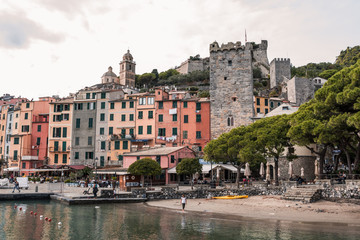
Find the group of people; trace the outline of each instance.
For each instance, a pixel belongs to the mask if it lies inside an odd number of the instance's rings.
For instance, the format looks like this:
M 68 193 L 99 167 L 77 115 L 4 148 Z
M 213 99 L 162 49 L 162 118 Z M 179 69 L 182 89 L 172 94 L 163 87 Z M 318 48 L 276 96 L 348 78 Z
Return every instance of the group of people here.
M 346 176 L 345 172 L 340 172 L 337 180 L 339 184 L 343 184 L 342 183 L 344 184 L 347 176 Z

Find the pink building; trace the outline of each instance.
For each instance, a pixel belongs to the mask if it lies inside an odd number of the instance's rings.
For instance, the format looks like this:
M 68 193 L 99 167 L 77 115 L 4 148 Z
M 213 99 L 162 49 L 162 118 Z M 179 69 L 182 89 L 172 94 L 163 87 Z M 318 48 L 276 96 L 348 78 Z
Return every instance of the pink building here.
M 168 172 L 169 169 L 174 167 L 184 158 L 195 158 L 195 154 L 194 151 L 185 146 L 181 147 L 164 147 L 156 148 L 144 151 L 135 152 L 129 153 L 125 153 L 123 157 L 124 157 L 124 168 L 129 168 L 129 166 L 137 160 L 144 158 L 151 158 L 159 163 L 161 167 L 164 171 L 161 175 L 154 178 L 153 183 L 156 184 L 163 184 L 176 183 L 177 179 L 175 174 L 170 175 Z

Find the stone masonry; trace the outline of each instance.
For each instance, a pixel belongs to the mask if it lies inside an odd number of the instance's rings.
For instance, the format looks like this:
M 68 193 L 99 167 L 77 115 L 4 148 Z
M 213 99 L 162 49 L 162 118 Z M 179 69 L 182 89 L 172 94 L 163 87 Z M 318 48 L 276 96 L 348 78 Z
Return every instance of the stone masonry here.
M 253 43 L 247 42 L 245 46 L 239 42 L 222 44 L 220 48 L 217 42 L 210 44 L 210 83 L 211 117 L 211 138 L 218 138 L 222 133 L 227 132 L 233 128 L 252 123 L 254 114 L 253 105 L 253 79 L 252 64 L 254 60 L 254 53 L 261 60 L 260 54 L 256 51 L 261 51 L 266 53 L 267 45 L 267 41 L 263 40 L 259 45 Z
M 291 66 L 290 59 L 286 58 L 276 58 L 272 60 L 270 64 L 270 88 L 276 87 L 277 86 L 284 82 L 284 76 L 288 81 L 291 77 Z

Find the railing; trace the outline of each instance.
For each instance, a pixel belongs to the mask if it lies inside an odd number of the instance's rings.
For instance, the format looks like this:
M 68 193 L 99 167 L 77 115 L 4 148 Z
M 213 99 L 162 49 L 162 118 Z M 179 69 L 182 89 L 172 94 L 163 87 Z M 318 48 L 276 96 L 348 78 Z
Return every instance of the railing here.
M 322 179 L 333 179 L 338 180 L 336 179 L 341 179 L 342 176 L 338 174 L 319 174 L 319 178 Z M 351 179 L 360 179 L 360 174 L 352 174 L 344 173 L 346 174 L 345 179 L 345 180 L 348 179 L 348 180 Z

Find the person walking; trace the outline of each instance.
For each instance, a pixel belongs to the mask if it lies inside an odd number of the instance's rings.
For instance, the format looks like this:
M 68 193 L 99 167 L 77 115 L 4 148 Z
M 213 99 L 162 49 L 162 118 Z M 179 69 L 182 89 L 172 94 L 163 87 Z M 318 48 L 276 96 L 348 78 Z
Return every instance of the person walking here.
M 16 188 L 19 192 L 20 193 L 19 183 L 16 179 L 14 182 L 14 187 L 12 192 L 13 194 Z
M 187 202 L 187 200 L 185 196 L 184 197 L 184 193 L 181 198 L 182 210 L 184 213 L 185 206 Z
M 97 182 L 94 182 L 93 189 L 94 198 L 98 197 L 97 196 L 98 188 Z

